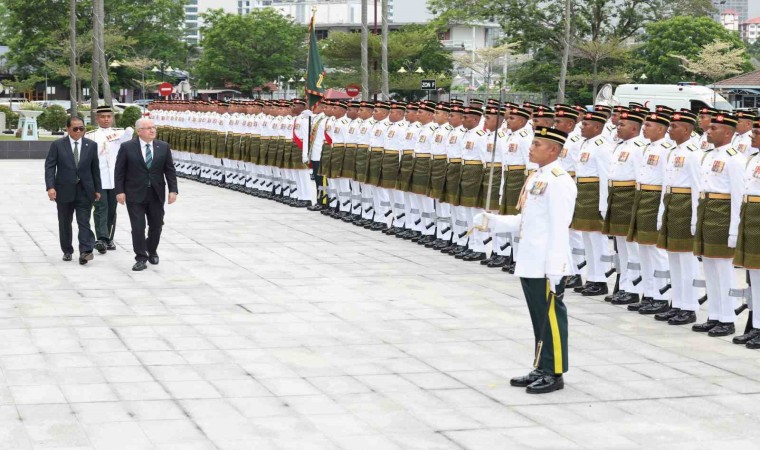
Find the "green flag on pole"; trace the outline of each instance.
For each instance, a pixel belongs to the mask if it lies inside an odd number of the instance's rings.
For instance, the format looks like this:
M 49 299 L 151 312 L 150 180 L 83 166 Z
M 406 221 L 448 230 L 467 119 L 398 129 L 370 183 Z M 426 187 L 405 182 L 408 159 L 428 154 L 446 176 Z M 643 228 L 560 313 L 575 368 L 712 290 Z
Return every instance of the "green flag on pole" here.
M 313 12 L 308 31 L 308 45 L 307 66 L 305 90 L 307 96 L 309 108 L 323 98 L 325 90 L 323 84 L 325 73 L 319 52 L 314 26 L 315 17 Z

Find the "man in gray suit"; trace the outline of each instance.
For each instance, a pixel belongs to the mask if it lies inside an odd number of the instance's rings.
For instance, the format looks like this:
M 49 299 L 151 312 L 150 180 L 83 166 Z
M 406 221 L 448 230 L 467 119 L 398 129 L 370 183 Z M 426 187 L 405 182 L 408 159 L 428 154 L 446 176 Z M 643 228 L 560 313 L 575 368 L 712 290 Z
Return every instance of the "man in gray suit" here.
M 78 238 L 80 255 L 79 262 L 82 266 L 94 258 L 92 252 L 95 242 L 95 238 L 89 223 L 94 202 L 99 200 L 101 195 L 101 181 L 96 143 L 84 137 L 85 128 L 83 120 L 78 117 L 70 117 L 67 121 L 68 136 L 54 141 L 51 145 L 45 163 L 45 182 L 49 199 L 57 204 L 59 228 L 59 238 L 64 261 L 71 261 L 73 252 L 72 239 L 72 220 L 75 213 L 78 226 Z

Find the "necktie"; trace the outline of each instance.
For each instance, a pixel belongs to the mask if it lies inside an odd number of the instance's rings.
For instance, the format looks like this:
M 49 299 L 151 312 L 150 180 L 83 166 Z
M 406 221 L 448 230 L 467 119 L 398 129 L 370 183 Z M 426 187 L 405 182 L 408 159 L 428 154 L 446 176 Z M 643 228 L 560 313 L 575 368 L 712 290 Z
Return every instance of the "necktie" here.
M 75 141 L 74 144 L 74 152 L 75 166 L 78 167 L 79 161 L 79 156 L 78 141 Z
M 152 155 L 151 151 L 150 144 L 146 144 L 145 149 L 146 149 L 146 153 L 145 158 L 146 165 L 150 170 L 152 163 Z

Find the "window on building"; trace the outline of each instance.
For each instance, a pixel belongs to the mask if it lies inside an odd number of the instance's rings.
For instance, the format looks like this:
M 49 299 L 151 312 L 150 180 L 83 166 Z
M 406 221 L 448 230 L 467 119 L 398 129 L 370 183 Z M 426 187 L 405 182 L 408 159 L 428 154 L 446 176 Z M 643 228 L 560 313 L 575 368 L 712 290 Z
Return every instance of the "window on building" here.
M 188 21 L 197 21 L 198 16 L 196 15 L 186 15 L 185 20 Z
M 194 6 L 192 7 L 186 7 L 185 10 L 186 13 L 196 13 L 198 12 L 198 8 Z

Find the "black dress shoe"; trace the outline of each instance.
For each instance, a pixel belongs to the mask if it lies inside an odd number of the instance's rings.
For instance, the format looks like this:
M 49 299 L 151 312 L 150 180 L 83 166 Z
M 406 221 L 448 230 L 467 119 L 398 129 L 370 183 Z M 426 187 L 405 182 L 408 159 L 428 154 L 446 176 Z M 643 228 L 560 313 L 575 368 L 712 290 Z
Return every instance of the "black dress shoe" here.
M 617 291 L 620 292 L 616 295 L 613 295 L 612 300 L 609 302 L 614 305 L 627 305 L 640 302 L 639 294 L 624 292 L 626 291 Z M 622 294 L 619 293 L 622 292 Z
M 526 392 L 530 394 L 542 394 L 564 389 L 564 383 L 562 375 L 554 375 L 542 374 L 541 378 L 526 387 Z
M 97 240 L 95 244 L 95 249 L 101 254 L 105 254 L 107 250 L 105 241 L 101 240 Z
M 504 266 L 507 262 L 506 256 L 496 255 L 496 258 L 492 259 L 492 260 L 488 265 L 488 267 L 495 268 L 499 268 Z
M 64 253 L 62 259 L 64 261 L 71 261 L 72 259 L 72 254 L 70 253 Z
M 593 284 L 593 282 L 587 281 L 586 283 L 581 286 L 573 288 L 573 292 L 580 293 L 584 290 L 589 287 Z
M 513 378 L 509 381 L 511 386 L 520 387 L 526 387 L 533 383 L 543 376 L 543 373 L 539 370 L 535 369 L 527 375 Z
M 658 313 L 654 315 L 655 320 L 660 321 L 667 321 L 671 318 L 674 317 L 680 313 L 682 311 L 678 308 L 670 308 L 670 309 L 664 312 Z
M 109 251 L 117 250 L 116 249 L 116 247 L 113 241 L 107 241 L 106 245 L 106 249 Z
M 93 256 L 92 252 L 84 252 L 86 253 L 81 253 L 79 259 L 79 263 L 80 265 L 84 265 L 88 263 L 89 261 L 93 260 L 94 256 Z
M 696 322 L 696 313 L 693 311 L 688 311 L 682 310 L 675 316 L 669 319 L 668 322 L 669 325 L 683 325 Z
M 760 349 L 760 336 L 757 336 L 751 340 L 746 343 L 746 347 L 750 349 Z
M 735 327 L 734 323 L 726 323 L 720 322 L 720 323 L 708 331 L 708 335 L 712 337 L 719 337 L 731 335 L 735 333 Z
M 466 256 L 473 253 L 472 249 L 466 248 L 464 250 L 458 253 L 455 253 L 454 255 L 456 259 L 462 259 Z
M 642 297 L 641 301 L 637 303 L 633 303 L 628 305 L 627 309 L 630 311 L 637 311 L 642 308 L 651 305 L 653 301 L 653 299 L 649 297 Z
M 156 253 L 155 255 L 149 255 L 149 257 L 148 261 L 153 265 L 158 265 L 159 263 L 159 257 Z
M 146 269 L 147 267 L 146 262 L 144 261 L 138 261 L 133 265 L 132 270 L 135 271 L 141 271 Z
M 651 304 L 647 306 L 641 307 L 638 311 L 639 314 L 645 315 L 649 315 L 661 313 L 668 311 L 670 307 L 668 300 L 653 300 Z
M 486 258 L 486 257 L 484 252 L 472 252 L 471 254 L 467 255 L 462 259 L 465 261 L 480 261 Z
M 579 287 L 583 285 L 583 283 L 581 275 L 574 275 L 566 278 L 565 285 L 565 289 L 567 289 Z
M 608 292 L 608 288 L 607 283 L 603 282 L 594 282 L 593 284 L 581 292 L 581 296 L 593 296 L 606 295 Z
M 699 332 L 708 332 L 713 328 L 719 324 L 720 322 L 717 320 L 708 319 L 707 321 L 701 324 L 696 324 L 692 326 L 692 331 Z
M 480 261 L 481 266 L 482 265 L 486 265 L 490 263 L 497 255 L 494 253 L 490 253 L 492 254 L 488 257 Z
M 731 341 L 735 344 L 743 345 L 747 343 L 760 335 L 760 329 L 752 328 L 746 333 L 739 336 L 734 337 Z
M 516 262 L 507 262 L 501 269 L 501 270 L 510 274 L 514 274 L 516 266 Z

